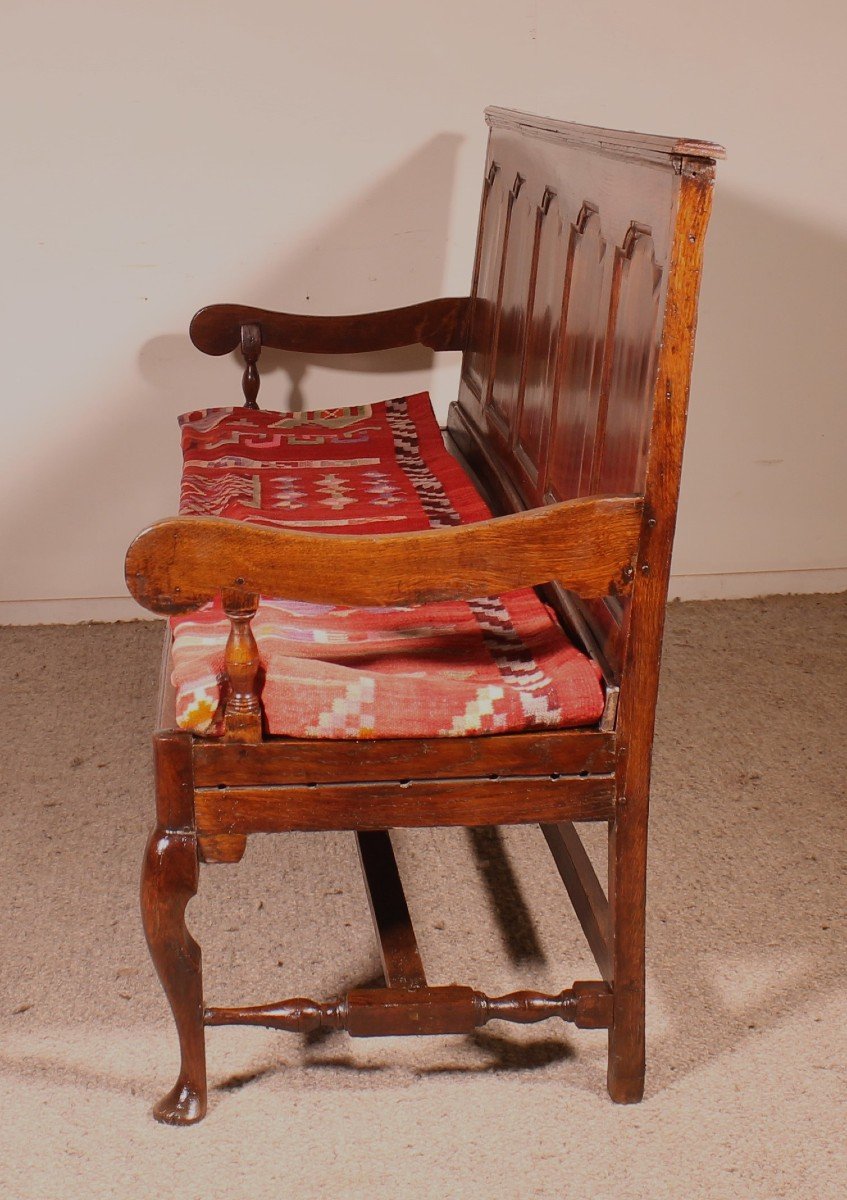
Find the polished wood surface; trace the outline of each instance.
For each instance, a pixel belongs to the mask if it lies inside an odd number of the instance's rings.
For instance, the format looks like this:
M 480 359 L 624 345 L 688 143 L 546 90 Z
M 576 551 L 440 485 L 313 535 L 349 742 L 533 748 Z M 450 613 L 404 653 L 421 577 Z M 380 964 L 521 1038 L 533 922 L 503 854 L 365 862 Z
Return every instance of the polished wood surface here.
M 608 900 L 578 833 L 570 820 L 554 824 L 542 824 L 541 828 L 598 966 L 604 980 L 611 983 L 614 977 L 611 958 L 612 933 Z
M 711 162 L 726 158 L 726 151 L 721 145 L 707 140 L 651 135 L 568 122 L 490 105 L 484 112 L 489 127 L 513 129 L 527 136 L 548 138 L 560 145 L 570 145 L 586 149 L 593 154 L 613 155 L 642 162 L 672 163 L 682 157 L 701 159 Z
M 680 480 L 705 233 L 711 208 L 713 172 L 710 166 L 692 162 L 683 169 L 671 256 L 669 293 L 655 389 L 645 490 L 647 511 L 630 607 L 617 726 L 618 748 L 616 816 L 609 833 L 609 887 L 615 933 L 613 959 L 615 986 L 615 1020 L 610 1036 L 608 1086 L 612 1098 L 620 1102 L 638 1101 L 644 1093 L 644 980 L 647 832 L 651 757 L 663 629 Z
M 284 778 L 288 784 L 315 784 L 331 782 L 397 781 L 438 775 L 452 779 L 486 776 L 544 775 L 553 776 L 610 774 L 615 768 L 615 735 L 590 729 L 554 730 L 464 738 L 402 738 L 371 740 L 349 739 L 326 740 L 290 738 L 266 738 L 260 745 L 247 747 L 208 739 L 194 739 L 194 783 L 198 787 L 273 785 Z
M 260 378 L 257 364 L 262 345 L 262 330 L 260 325 L 256 323 L 246 323 L 240 327 L 240 343 L 242 356 L 245 363 L 245 367 L 242 379 L 242 388 L 245 398 L 245 407 L 249 409 L 258 409 L 257 397 L 260 385 Z
M 299 831 L 466 826 L 609 819 L 614 812 L 615 783 L 613 774 L 587 777 L 503 776 L 493 779 L 413 779 L 375 783 L 330 783 L 319 785 L 268 785 L 264 786 L 197 788 L 195 792 L 197 834 Z
M 127 579 L 133 595 L 154 612 L 188 612 L 221 590 L 232 628 L 226 659 L 226 735 L 219 741 L 165 731 L 157 735 L 157 821 L 144 864 L 142 900 L 147 941 L 177 1025 L 182 1061 L 177 1084 L 155 1110 L 159 1119 L 183 1124 L 202 1117 L 206 1102 L 203 1025 L 243 1023 L 301 1032 L 341 1028 L 356 1036 L 471 1032 L 490 1019 L 532 1022 L 553 1016 L 609 1031 L 607 1090 L 616 1102 L 635 1102 L 643 1095 L 646 860 L 650 765 L 663 623 L 679 485 L 702 256 L 719 147 L 711 143 L 598 129 L 492 108 L 470 297 L 351 317 L 302 317 L 236 305 L 215 305 L 196 314 L 190 336 L 208 354 L 243 351 L 245 401 L 256 404 L 261 346 L 311 353 L 351 353 L 417 343 L 441 350 L 463 350 L 459 398 L 450 410 L 448 445 L 468 468 L 498 516 L 474 526 L 420 534 L 331 538 L 202 518 L 172 518 L 140 534 L 127 555 Z M 249 624 L 258 594 L 331 603 L 384 604 L 491 593 L 541 583 L 542 596 L 596 661 L 607 691 L 601 727 L 473 738 L 327 742 L 269 737 L 262 732 L 260 662 Z M 301 997 L 253 1007 L 203 1008 L 200 953 L 185 925 L 185 907 L 197 888 L 198 862 L 237 862 L 256 832 L 354 830 L 388 987 L 357 989 L 325 1003 Z M 390 840 L 390 827 L 468 826 L 538 822 L 603 977 L 550 996 L 529 991 L 494 998 L 472 987 L 428 985 Z M 604 821 L 608 830 L 608 879 L 604 889 L 577 831 L 580 821 Z
M 236 592 L 223 592 L 224 610 L 230 621 L 230 632 L 225 649 L 224 664 L 227 686 L 224 717 L 226 739 L 233 741 L 255 743 L 261 741 L 262 731 L 261 703 L 259 696 L 259 680 L 260 661 L 259 650 L 250 623 L 257 610 L 259 597 L 255 594 Z
M 225 589 L 325 604 L 369 606 L 419 604 L 454 598 L 493 595 L 555 579 L 579 595 L 597 597 L 627 591 L 641 523 L 642 501 L 632 497 L 592 497 L 467 525 L 416 532 L 375 535 L 334 535 L 255 526 L 225 518 L 184 516 L 165 519 L 137 536 L 126 557 L 126 580 L 130 591 L 142 606 L 160 614 L 193 611 Z
M 308 354 L 343 354 L 371 352 L 418 344 L 434 350 L 464 350 L 465 330 L 469 303 L 467 297 L 437 299 L 406 307 L 371 313 L 346 316 L 318 316 L 290 314 L 237 304 L 217 304 L 201 309 L 191 321 L 190 338 L 197 348 L 210 355 L 224 355 L 243 346 L 242 328 L 248 325 L 256 330 L 257 344 L 275 349 Z
M 544 276 L 530 254 L 522 257 L 526 318 L 510 310 L 510 324 L 524 333 L 524 363 L 518 373 L 514 347 L 501 365 L 499 340 L 486 332 L 500 328 L 503 288 L 471 291 L 471 317 L 459 399 L 450 416 L 450 432 L 484 484 L 507 511 L 613 489 L 645 497 L 633 585 L 629 592 L 595 601 L 572 595 L 557 608 L 598 652 L 607 683 L 619 688 L 616 728 L 616 805 L 609 838 L 610 965 L 597 931 L 603 911 L 590 903 L 591 888 L 559 850 L 558 863 L 613 981 L 616 1017 L 610 1034 L 609 1091 L 621 1103 L 641 1098 L 644 1073 L 644 928 L 649 770 L 663 619 L 677 501 L 702 254 L 719 147 L 569 128 L 512 114 L 492 113 L 486 177 L 497 181 L 522 176 L 522 191 L 547 209 L 542 230 L 557 211 L 561 231 Z M 522 239 L 515 223 L 530 219 L 531 205 L 509 207 L 509 222 L 490 222 L 491 202 L 481 219 L 476 279 L 503 279 L 510 248 Z M 517 402 L 498 408 L 490 402 L 497 389 L 488 382 L 502 369 L 517 383 Z M 539 347 L 545 347 L 546 363 L 535 362 Z M 561 305 L 554 303 L 561 280 Z M 555 289 L 552 307 L 546 288 Z
M 488 156 L 497 167 L 492 192 L 512 177 L 522 181 L 517 197 L 510 191 L 503 201 L 505 216 L 490 237 L 487 227 L 481 231 L 479 283 L 491 291 L 473 295 L 459 403 L 469 421 L 498 453 L 526 506 L 600 493 L 599 479 L 615 478 L 615 495 L 643 492 L 645 462 L 633 455 L 631 441 L 643 451 L 661 326 L 659 318 L 669 247 L 669 221 L 678 181 L 674 171 L 612 159 L 595 161 L 575 150 L 562 151 L 506 130 L 494 129 Z M 490 201 L 487 221 L 496 219 L 498 210 Z
M 157 822 L 149 838 L 142 871 L 141 892 L 142 919 L 149 951 L 176 1023 L 182 1060 L 176 1084 L 154 1108 L 154 1116 L 163 1123 L 182 1125 L 196 1123 L 205 1115 L 207 1102 L 201 961 L 201 950 L 185 925 L 185 908 L 197 890 L 199 873 L 196 839 L 194 829 L 190 735 L 174 733 L 156 736 L 154 743 L 157 789 Z
M 556 1017 L 582 1028 L 608 1029 L 612 1011 L 611 991 L 605 983 L 575 982 L 572 987 L 554 995 L 524 990 L 493 998 L 473 988 L 456 985 L 412 988 L 354 989 L 343 997 L 325 1002 L 296 998 L 260 1006 L 205 1009 L 205 1023 L 210 1026 L 232 1024 L 261 1026 L 291 1032 L 310 1033 L 322 1029 L 344 1029 L 353 1037 L 468 1034 L 492 1020 L 501 1020 L 523 1024 L 533 1024 Z
M 388 831 L 384 830 L 360 831 L 356 833 L 358 851 L 382 963 L 385 982 L 391 988 L 413 989 L 426 987 L 426 977 Z

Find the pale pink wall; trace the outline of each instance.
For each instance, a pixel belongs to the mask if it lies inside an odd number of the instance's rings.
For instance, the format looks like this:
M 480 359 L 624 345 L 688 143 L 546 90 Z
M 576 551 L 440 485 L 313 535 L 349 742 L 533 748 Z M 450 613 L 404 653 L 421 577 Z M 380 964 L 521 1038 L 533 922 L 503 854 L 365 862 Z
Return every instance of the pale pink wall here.
M 0 497 L 3 511 L 1 621 L 77 619 L 138 613 L 123 595 L 121 564 L 126 543 L 142 524 L 173 510 L 178 464 L 175 415 L 185 407 L 233 402 L 238 393 L 238 367 L 197 355 L 184 338 L 189 317 L 204 302 L 239 300 L 310 312 L 365 310 L 467 290 L 484 149 L 483 107 L 495 102 L 591 123 L 712 138 L 726 143 L 709 252 L 675 570 L 675 591 L 691 596 L 847 587 L 843 312 L 847 289 L 847 179 L 838 136 L 846 107 L 841 59 L 847 19 L 838 5 L 713 1 L 708 5 L 657 0 L 648 7 L 615 0 L 590 6 L 556 0 L 313 3 L 50 0 L 3 6 L 2 69 L 6 191 L 0 260 L 5 290 Z M 430 387 L 442 412 L 455 390 L 456 365 L 415 352 L 393 356 L 380 372 L 372 360 L 346 381 L 334 366 L 276 360 L 263 385 L 266 404 L 302 397 L 312 406 Z

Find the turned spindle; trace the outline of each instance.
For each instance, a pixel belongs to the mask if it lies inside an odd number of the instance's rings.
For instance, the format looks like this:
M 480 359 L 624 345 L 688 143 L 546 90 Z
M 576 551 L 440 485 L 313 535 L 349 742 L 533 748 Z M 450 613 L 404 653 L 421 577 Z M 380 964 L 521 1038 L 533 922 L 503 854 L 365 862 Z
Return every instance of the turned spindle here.
M 225 735 L 229 740 L 254 743 L 261 741 L 262 731 L 261 703 L 258 690 L 258 681 L 260 662 L 258 648 L 250 623 L 257 610 L 258 599 L 255 595 L 225 592 L 223 596 L 224 609 L 231 623 L 230 631 L 225 651 L 225 667 L 227 683 L 227 698 L 225 708 Z
M 249 409 L 258 409 L 257 397 L 260 384 L 260 378 L 257 366 L 262 344 L 261 326 L 257 324 L 243 324 L 241 328 L 241 350 L 245 363 L 245 368 L 242 378 L 242 388 L 245 398 L 245 407 Z
M 294 998 L 271 1005 L 232 1009 L 206 1008 L 204 1014 L 205 1024 L 209 1026 L 231 1024 L 254 1025 L 290 1032 L 310 1033 L 322 1029 L 346 1029 L 347 1006 L 344 998 L 322 1003 L 305 998 Z
M 494 998 L 468 987 L 456 985 L 410 988 L 356 988 L 343 997 L 325 1002 L 299 997 L 261 1006 L 205 1009 L 204 1020 L 207 1025 L 246 1024 L 293 1032 L 310 1032 L 320 1029 L 344 1029 L 353 1037 L 424 1035 L 469 1033 L 493 1020 L 528 1024 L 555 1018 L 571 1022 L 582 1028 L 607 1028 L 611 1024 L 612 992 L 606 984 L 599 982 L 578 982 L 555 996 L 525 990 Z

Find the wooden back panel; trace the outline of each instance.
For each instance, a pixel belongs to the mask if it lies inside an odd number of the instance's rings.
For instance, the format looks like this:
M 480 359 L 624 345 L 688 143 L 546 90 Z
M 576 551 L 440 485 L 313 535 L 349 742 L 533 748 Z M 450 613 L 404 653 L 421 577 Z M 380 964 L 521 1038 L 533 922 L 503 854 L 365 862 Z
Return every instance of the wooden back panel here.
M 470 320 L 459 395 L 449 424 L 463 450 L 470 443 L 478 470 L 514 506 L 533 507 L 560 500 L 603 494 L 644 496 L 651 460 L 669 451 L 652 436 L 655 397 L 683 179 L 693 171 L 708 174 L 724 151 L 712 144 L 641 136 L 555 122 L 504 110 L 487 110 L 490 133 L 472 289 Z M 580 610 L 614 675 L 620 674 L 627 607 L 612 599 Z M 701 238 L 706 221 L 691 237 Z

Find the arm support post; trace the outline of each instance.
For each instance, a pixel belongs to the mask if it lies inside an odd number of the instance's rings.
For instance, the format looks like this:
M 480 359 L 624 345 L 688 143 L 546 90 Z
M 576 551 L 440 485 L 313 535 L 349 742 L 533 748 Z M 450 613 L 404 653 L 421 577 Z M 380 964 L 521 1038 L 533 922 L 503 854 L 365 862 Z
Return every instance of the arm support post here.
M 260 665 L 259 651 L 250 623 L 257 610 L 259 596 L 228 592 L 223 595 L 224 610 L 230 621 L 230 631 L 225 650 L 225 667 L 228 693 L 224 713 L 226 736 L 231 740 L 252 743 L 262 741 L 262 712 L 258 689 L 258 676 Z

